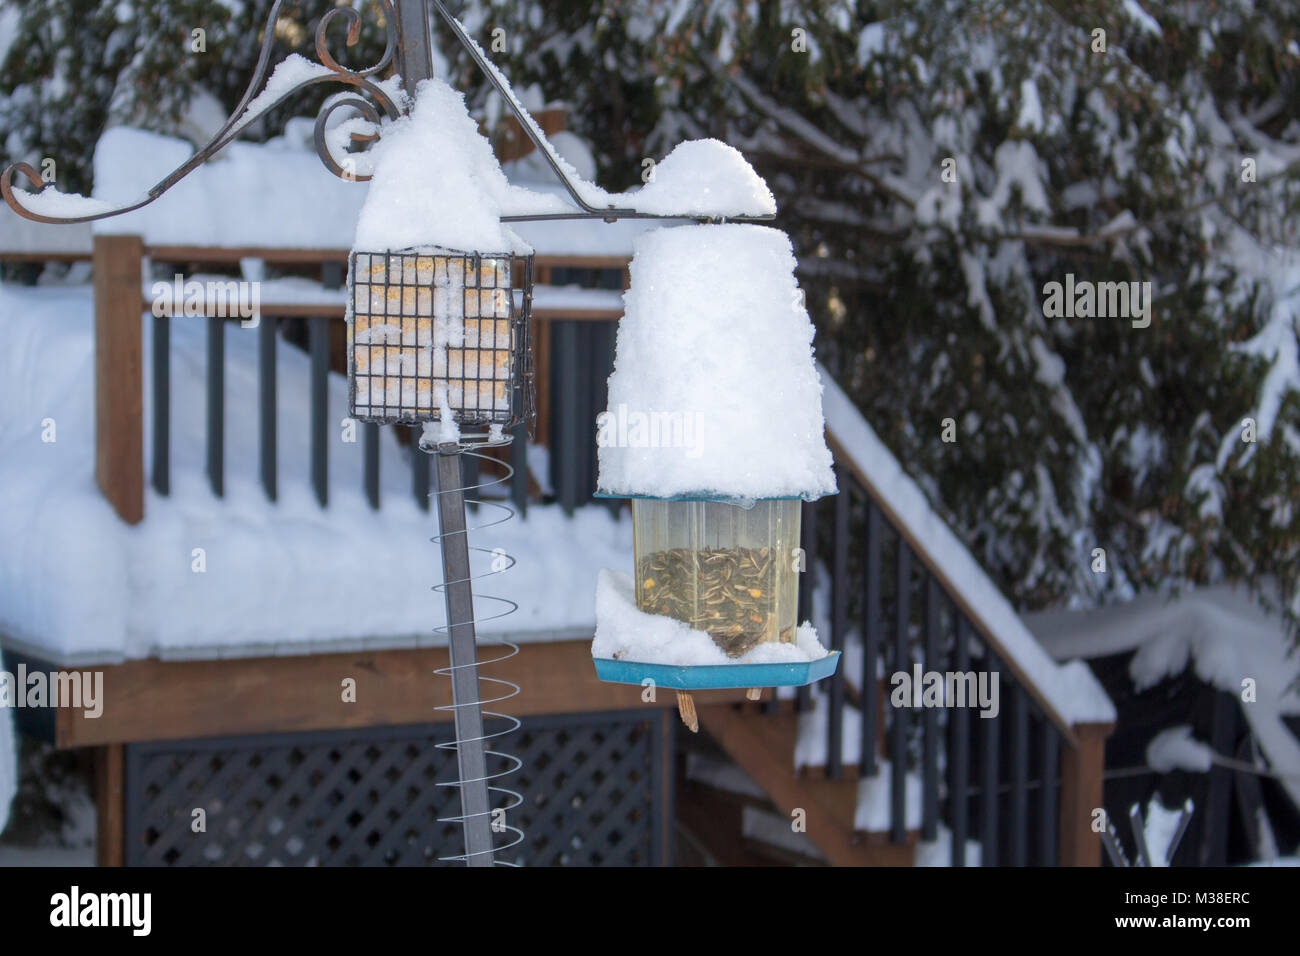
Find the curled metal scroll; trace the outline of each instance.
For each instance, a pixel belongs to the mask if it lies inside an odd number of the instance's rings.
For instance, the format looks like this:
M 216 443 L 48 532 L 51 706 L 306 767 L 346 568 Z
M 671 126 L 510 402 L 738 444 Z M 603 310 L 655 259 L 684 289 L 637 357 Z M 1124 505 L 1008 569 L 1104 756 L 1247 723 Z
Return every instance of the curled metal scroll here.
M 317 118 L 315 137 L 317 152 L 327 169 L 344 180 L 363 181 L 370 177 L 344 168 L 329 151 L 325 136 L 327 119 L 334 111 L 346 106 L 357 111 L 367 121 L 377 126 L 383 115 L 395 120 L 402 111 L 390 95 L 369 78 L 392 64 L 397 48 L 396 16 L 390 0 L 375 0 L 382 12 L 387 36 L 386 49 L 378 61 L 365 69 L 350 69 L 341 65 L 328 49 L 327 33 L 332 23 L 341 18 L 347 24 L 346 46 L 354 46 L 360 38 L 362 15 L 350 7 L 335 7 L 321 18 L 315 34 L 315 49 L 321 65 L 327 70 L 298 83 L 252 116 L 246 115 L 256 93 L 264 88 L 274 40 L 274 27 L 284 0 L 276 0 L 270 11 L 262 45 L 252 79 L 232 114 L 209 142 L 136 201 L 83 216 L 50 216 L 24 207 L 13 185 L 20 175 L 39 192 L 47 185 L 30 163 L 18 162 L 0 172 L 0 195 L 11 209 L 24 218 L 41 223 L 68 224 L 94 221 L 128 213 L 152 203 L 199 166 L 230 144 L 257 117 L 310 87 L 323 83 L 342 83 L 353 90 L 325 104 Z M 373 134 L 353 133 L 352 140 L 359 144 L 373 141 Z

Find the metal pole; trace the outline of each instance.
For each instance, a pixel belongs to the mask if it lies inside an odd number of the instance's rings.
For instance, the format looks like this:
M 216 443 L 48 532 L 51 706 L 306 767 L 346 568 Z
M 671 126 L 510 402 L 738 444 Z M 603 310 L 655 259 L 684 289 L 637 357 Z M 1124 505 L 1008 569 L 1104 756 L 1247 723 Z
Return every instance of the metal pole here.
M 397 0 L 397 13 L 399 42 L 400 68 L 404 91 L 414 97 L 418 81 L 432 77 L 431 24 L 426 0 Z
M 439 513 L 447 615 L 457 752 L 467 866 L 492 866 L 493 862 L 483 720 L 480 703 L 467 525 L 460 448 L 452 444 L 440 446 L 436 456 Z

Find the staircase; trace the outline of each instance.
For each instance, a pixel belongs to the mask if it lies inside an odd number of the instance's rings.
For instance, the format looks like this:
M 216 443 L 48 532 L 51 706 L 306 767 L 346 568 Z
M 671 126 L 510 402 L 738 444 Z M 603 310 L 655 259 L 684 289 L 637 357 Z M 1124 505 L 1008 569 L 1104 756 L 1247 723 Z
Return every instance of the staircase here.
M 756 704 L 706 706 L 699 709 L 701 727 L 767 799 L 685 780 L 678 805 L 683 828 L 733 862 L 788 858 L 791 853 L 833 865 L 1098 865 L 1101 847 L 1090 827 L 1093 809 L 1101 806 L 1103 744 L 1113 725 L 1114 708 L 1085 664 L 1053 662 L 958 539 L 953 535 L 832 378 L 822 369 L 828 438 L 836 457 L 840 494 L 805 506 L 803 545 L 810 573 L 802 575 L 801 616 L 814 620 L 824 644 L 846 654 L 836 676 L 787 698 Z M 891 675 L 921 673 L 984 675 L 988 706 L 891 706 Z M 806 852 L 753 823 L 757 812 L 774 814 L 810 845 Z

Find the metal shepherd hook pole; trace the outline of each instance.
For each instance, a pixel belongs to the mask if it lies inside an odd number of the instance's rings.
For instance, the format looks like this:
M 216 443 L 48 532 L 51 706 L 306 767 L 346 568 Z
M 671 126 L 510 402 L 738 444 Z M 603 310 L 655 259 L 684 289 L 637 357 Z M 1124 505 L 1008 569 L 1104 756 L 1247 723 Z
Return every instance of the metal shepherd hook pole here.
M 479 682 L 461 448 L 454 443 L 440 445 L 436 452 L 437 500 L 448 628 L 452 692 L 466 858 L 467 866 L 493 866 L 494 860 L 483 720 Z M 426 0 L 397 0 L 400 67 L 404 88 L 413 97 L 419 82 L 432 76 L 431 21 Z
M 483 721 L 480 699 L 465 499 L 464 494 L 461 450 L 457 444 L 439 445 L 436 455 L 437 491 L 448 628 L 455 727 L 467 866 L 490 866 L 494 864 Z

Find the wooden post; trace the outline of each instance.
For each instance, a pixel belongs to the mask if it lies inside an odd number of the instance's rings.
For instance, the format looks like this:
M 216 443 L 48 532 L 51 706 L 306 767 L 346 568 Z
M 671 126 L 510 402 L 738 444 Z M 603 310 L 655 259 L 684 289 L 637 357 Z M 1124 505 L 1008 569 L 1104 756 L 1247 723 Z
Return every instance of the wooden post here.
M 137 236 L 96 235 L 93 246 L 95 338 L 96 480 L 104 495 L 125 522 L 133 525 L 143 520 L 144 506 L 142 326 L 142 240 Z
M 1077 748 L 1067 744 L 1061 749 L 1060 832 L 1059 864 L 1063 866 L 1100 866 L 1102 847 L 1099 833 L 1093 830 L 1094 811 L 1103 807 L 1103 781 L 1105 742 L 1114 729 L 1114 723 L 1081 723 L 1073 726 L 1078 742 Z
M 124 744 L 115 743 L 97 747 L 94 752 L 94 785 L 97 823 L 96 844 L 96 865 L 103 867 L 119 867 L 124 865 L 125 813 Z

